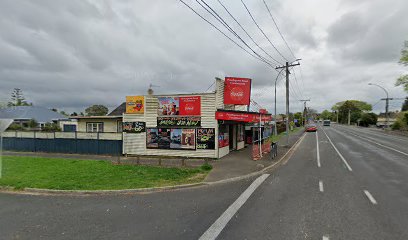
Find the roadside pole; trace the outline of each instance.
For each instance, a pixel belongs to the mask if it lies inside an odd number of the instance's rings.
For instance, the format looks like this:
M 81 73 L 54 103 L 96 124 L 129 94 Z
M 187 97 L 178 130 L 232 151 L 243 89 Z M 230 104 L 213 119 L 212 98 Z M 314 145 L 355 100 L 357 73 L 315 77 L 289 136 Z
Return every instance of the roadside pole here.
M 280 69 L 285 68 L 286 72 L 286 132 L 287 140 L 286 138 L 287 145 L 285 146 L 289 146 L 289 130 L 290 132 L 289 123 L 289 73 L 290 75 L 289 67 L 293 67 L 299 65 L 300 65 L 300 63 L 292 64 L 288 64 L 290 63 L 286 62 L 285 66 L 281 66 L 274 68 L 276 69 Z M 295 60 L 297 61 L 301 60 L 299 59 Z
M 349 108 L 348 115 L 348 125 L 350 125 L 351 119 L 350 121 L 351 115 L 351 111 Z

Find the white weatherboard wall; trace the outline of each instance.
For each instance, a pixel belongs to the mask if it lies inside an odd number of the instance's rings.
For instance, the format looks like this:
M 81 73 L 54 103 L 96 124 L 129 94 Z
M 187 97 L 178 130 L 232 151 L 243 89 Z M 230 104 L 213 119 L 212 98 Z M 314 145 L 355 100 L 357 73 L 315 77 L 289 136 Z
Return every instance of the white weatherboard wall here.
M 145 155 L 168 156 L 193 157 L 214 158 L 218 158 L 218 150 L 203 150 L 199 149 L 195 150 L 178 150 L 156 149 L 146 149 L 146 133 L 124 133 L 123 152 L 124 154 L 135 155 Z M 215 128 L 216 143 L 215 149 L 218 149 L 218 131 L 217 120 L 215 119 L 216 103 L 216 93 L 201 93 L 203 94 L 169 95 L 161 95 L 164 97 L 196 96 L 201 96 L 201 128 Z M 145 96 L 145 114 L 123 114 L 123 122 L 141 121 L 146 123 L 146 128 L 157 128 L 157 118 L 158 100 L 157 98 L 162 96 Z

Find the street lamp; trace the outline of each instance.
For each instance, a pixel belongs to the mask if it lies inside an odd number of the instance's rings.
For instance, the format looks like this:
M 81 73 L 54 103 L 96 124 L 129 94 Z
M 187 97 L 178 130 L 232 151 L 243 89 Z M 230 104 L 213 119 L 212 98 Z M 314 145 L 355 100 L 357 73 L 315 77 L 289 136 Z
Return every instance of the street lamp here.
M 385 110 L 386 120 L 386 129 L 389 125 L 389 117 L 388 113 L 389 103 L 389 95 L 387 90 L 383 87 L 377 84 L 372 83 L 368 83 L 368 85 L 376 86 L 382 89 L 386 94 L 386 100 L 385 98 L 386 102 Z

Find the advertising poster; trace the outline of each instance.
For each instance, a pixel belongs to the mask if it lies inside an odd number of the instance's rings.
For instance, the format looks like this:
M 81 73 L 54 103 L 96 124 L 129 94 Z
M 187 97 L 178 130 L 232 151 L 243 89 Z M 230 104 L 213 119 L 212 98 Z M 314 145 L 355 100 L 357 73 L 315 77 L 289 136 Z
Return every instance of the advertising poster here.
M 158 115 L 161 116 L 175 116 L 180 115 L 179 109 L 180 107 L 180 101 L 178 97 L 158 97 L 158 104 L 159 102 L 158 111 Z
M 146 147 L 149 148 L 158 148 L 158 142 L 159 138 L 158 129 L 156 128 L 148 128 L 146 132 Z
M 179 100 L 180 111 L 180 115 L 185 116 L 200 116 L 201 114 L 201 97 L 199 96 L 189 96 L 185 97 L 180 97 Z
M 224 99 L 224 104 L 245 105 L 250 105 L 251 85 L 251 79 L 247 78 L 241 78 L 227 77 L 225 78 Z
M 179 117 L 172 117 L 166 116 L 168 117 L 158 117 L 157 120 L 157 126 L 160 127 L 197 127 L 201 126 L 201 117 L 190 117 L 192 116 L 186 117 L 181 116 Z
M 195 129 L 182 129 L 181 144 L 181 148 L 184 149 L 189 149 L 193 150 L 196 148 L 195 143 L 195 138 L 196 140 L 195 133 Z
M 199 128 L 201 129 L 197 129 L 197 149 L 215 149 L 215 129 L 213 128 Z
M 158 137 L 159 135 L 158 144 L 158 148 L 161 149 L 170 149 L 171 138 L 170 133 L 171 133 L 171 129 L 158 128 Z
M 141 133 L 146 131 L 145 122 L 123 122 L 122 125 L 123 132 L 130 133 Z
M 171 139 L 170 148 L 173 149 L 181 149 L 181 145 L 182 129 L 171 129 Z
M 126 96 L 126 113 L 129 114 L 140 114 L 144 113 L 144 96 Z

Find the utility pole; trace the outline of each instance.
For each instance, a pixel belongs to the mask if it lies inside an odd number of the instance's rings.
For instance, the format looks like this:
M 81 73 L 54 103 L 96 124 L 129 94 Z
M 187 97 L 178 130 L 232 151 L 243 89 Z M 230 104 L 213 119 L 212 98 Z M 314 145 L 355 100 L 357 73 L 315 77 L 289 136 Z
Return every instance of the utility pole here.
M 306 102 L 310 101 L 310 99 L 306 99 L 308 100 L 300 100 L 298 101 L 304 102 L 304 106 L 303 113 L 304 117 L 303 118 L 303 125 L 307 124 L 306 123 L 307 115 L 307 111 Z
M 351 119 L 350 121 L 351 115 L 351 111 L 349 108 L 348 115 L 348 125 L 350 125 Z
M 289 108 L 289 73 L 290 75 L 289 67 L 293 67 L 299 65 L 300 65 L 300 63 L 292 64 L 294 63 L 289 64 L 289 62 L 286 62 L 285 66 L 281 66 L 274 68 L 276 69 L 280 69 L 285 68 L 286 72 L 286 128 L 287 142 L 287 146 L 289 146 Z M 297 61 L 301 60 L 299 59 L 295 60 Z

